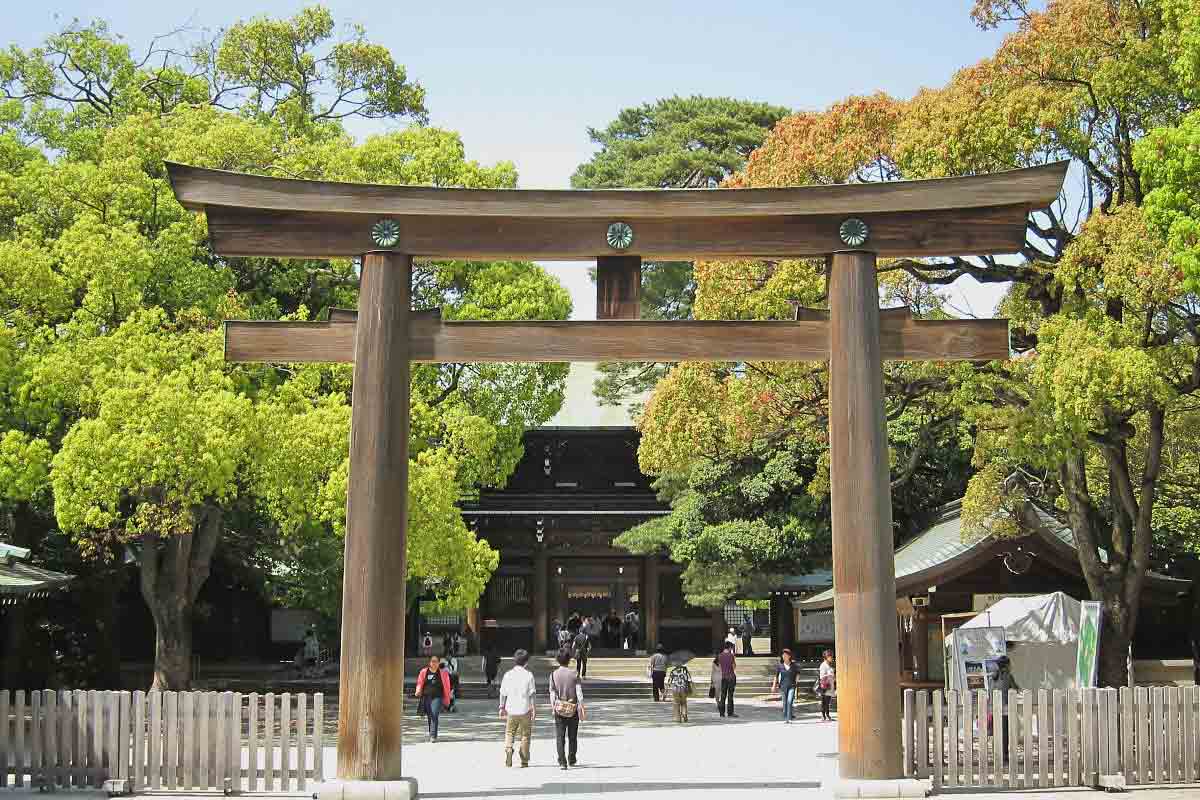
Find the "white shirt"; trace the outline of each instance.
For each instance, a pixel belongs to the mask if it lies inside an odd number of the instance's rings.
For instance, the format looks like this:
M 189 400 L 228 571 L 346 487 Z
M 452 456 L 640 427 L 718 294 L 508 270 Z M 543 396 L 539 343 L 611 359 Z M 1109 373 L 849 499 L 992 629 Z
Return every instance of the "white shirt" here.
M 509 715 L 525 715 L 531 710 L 536 691 L 535 680 L 533 674 L 522 666 L 514 666 L 503 677 L 500 687 L 500 706 L 506 710 Z
M 819 679 L 822 681 L 829 676 L 831 688 L 835 685 L 835 670 L 828 662 L 822 661 L 819 667 Z

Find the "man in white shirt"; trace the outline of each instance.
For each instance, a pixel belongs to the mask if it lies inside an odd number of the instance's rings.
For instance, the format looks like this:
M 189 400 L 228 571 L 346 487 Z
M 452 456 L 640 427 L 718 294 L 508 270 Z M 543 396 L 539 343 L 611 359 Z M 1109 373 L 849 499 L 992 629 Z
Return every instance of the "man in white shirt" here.
M 534 676 L 526 667 L 530 655 L 525 649 L 518 649 L 514 655 L 515 666 L 504 675 L 501 683 L 499 713 L 500 717 L 506 719 L 505 740 L 505 765 L 511 768 L 513 759 L 514 739 L 520 737 L 520 755 L 522 767 L 529 767 L 532 728 L 536 713 L 534 700 L 536 693 Z

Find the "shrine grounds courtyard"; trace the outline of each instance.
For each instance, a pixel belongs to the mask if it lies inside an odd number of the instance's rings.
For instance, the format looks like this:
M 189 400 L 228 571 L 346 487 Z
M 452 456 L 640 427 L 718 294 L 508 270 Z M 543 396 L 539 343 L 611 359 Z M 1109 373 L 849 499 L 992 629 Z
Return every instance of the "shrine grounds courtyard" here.
M 681 726 L 673 723 L 670 703 L 655 704 L 648 699 L 599 700 L 588 704 L 588 719 L 580 726 L 579 765 L 565 772 L 557 767 L 553 723 L 543 702 L 537 719 L 530 768 L 504 767 L 501 721 L 496 717 L 496 700 L 462 699 L 455 713 L 443 714 L 438 744 L 427 743 L 424 720 L 415 714 L 415 703 L 406 704 L 405 773 L 419 780 L 420 797 L 430 800 L 469 800 L 568 797 L 584 800 L 598 797 L 664 800 L 765 800 L 827 797 L 821 782 L 836 775 L 837 723 L 821 723 L 815 701 L 798 706 L 796 720 L 790 725 L 782 724 L 779 703 L 754 698 L 738 702 L 737 719 L 721 719 L 708 697 L 693 698 L 689 705 L 690 723 Z M 1070 789 L 1002 792 L 961 789 L 945 791 L 937 796 L 965 795 L 977 800 L 997 798 L 1095 800 L 1113 797 L 1097 791 Z M 1127 793 L 1134 800 L 1194 800 L 1200 795 L 1193 787 L 1138 788 Z M 326 775 L 336 773 L 335 741 L 327 737 L 324 750 Z M 220 793 L 156 792 L 145 796 L 219 799 Z M 82 790 L 56 794 L 62 798 L 106 797 L 100 792 Z M 15 790 L 4 797 L 48 798 L 56 795 Z M 265 797 L 312 797 L 312 784 L 306 792 L 256 794 Z

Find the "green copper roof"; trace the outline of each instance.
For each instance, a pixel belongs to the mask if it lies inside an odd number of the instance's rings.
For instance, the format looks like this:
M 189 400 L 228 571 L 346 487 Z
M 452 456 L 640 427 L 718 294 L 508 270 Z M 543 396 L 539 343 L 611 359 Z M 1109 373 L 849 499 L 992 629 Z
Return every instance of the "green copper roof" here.
M 0 603 L 13 603 L 46 595 L 49 591 L 63 587 L 75 578 L 73 576 L 38 567 L 24 562 L 29 557 L 29 550 L 0 542 Z

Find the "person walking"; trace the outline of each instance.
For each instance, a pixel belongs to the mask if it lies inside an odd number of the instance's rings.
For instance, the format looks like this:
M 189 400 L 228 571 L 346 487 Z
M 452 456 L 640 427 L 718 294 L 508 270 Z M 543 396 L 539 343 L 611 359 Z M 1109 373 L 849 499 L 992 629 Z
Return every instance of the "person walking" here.
M 555 724 L 557 757 L 560 768 L 564 770 L 577 764 L 578 738 L 578 725 L 585 717 L 582 688 L 579 673 L 569 668 L 571 654 L 570 650 L 561 650 L 557 656 L 558 668 L 551 674 L 549 690 L 550 702 Z
M 418 675 L 414 697 L 419 699 L 419 713 L 426 715 L 428 740 L 433 743 L 437 743 L 440 714 L 443 708 L 449 705 L 451 697 L 451 688 L 448 674 L 441 667 L 438 656 L 431 656 L 428 664 Z
M 823 721 L 833 721 L 830 712 L 831 703 L 836 694 L 836 676 L 834 666 L 834 658 L 831 650 L 824 650 L 823 659 L 820 665 L 817 683 L 817 691 L 821 699 L 821 712 Z
M 673 667 L 667 679 L 667 686 L 671 693 L 673 704 L 675 720 L 678 723 L 688 723 L 688 710 L 687 705 L 688 699 L 692 692 L 693 686 L 692 677 L 686 663 L 682 662 Z
M 482 657 L 482 668 L 485 678 L 489 698 L 494 688 L 494 683 L 498 673 L 500 659 L 493 645 L 489 643 Z
M 721 648 L 718 648 L 712 662 L 710 680 L 709 696 L 715 699 L 719 713 L 724 716 L 721 691 L 722 679 L 722 674 L 719 659 Z
M 783 709 L 783 716 L 785 724 L 791 724 L 796 687 L 800 667 L 793 661 L 791 650 L 786 648 L 782 650 L 780 662 L 777 667 L 772 690 L 780 692 Z
M 742 651 L 744 656 L 753 656 L 752 639 L 756 631 L 752 615 L 747 613 L 741 627 L 740 632 L 742 643 Z
M 736 661 L 733 642 L 726 642 L 722 651 L 717 658 L 721 673 L 721 689 L 718 704 L 718 708 L 722 717 L 738 717 L 734 711 L 734 694 L 736 686 Z
M 505 766 L 512 767 L 515 740 L 519 739 L 519 752 L 522 767 L 528 767 L 530 758 L 530 747 L 533 723 L 536 716 L 536 686 L 534 676 L 526 667 L 530 655 L 525 649 L 518 649 L 514 654 L 514 667 L 505 674 L 500 687 L 499 717 L 506 720 L 505 735 Z
M 450 713 L 455 713 L 455 704 L 459 694 L 459 686 L 460 682 L 459 669 L 459 663 L 458 658 L 452 654 L 448 657 L 442 659 L 441 664 L 442 669 L 445 670 L 449 677 L 451 691 L 450 700 L 444 710 Z
M 573 650 L 576 661 L 576 670 L 580 678 L 585 678 L 587 673 L 587 664 L 591 646 L 590 638 L 586 631 L 586 628 L 581 627 L 575 638 L 573 645 Z
M 665 699 L 665 681 L 668 663 L 665 647 L 660 643 L 649 660 L 648 667 L 648 672 L 652 682 L 653 701 L 658 702 Z

